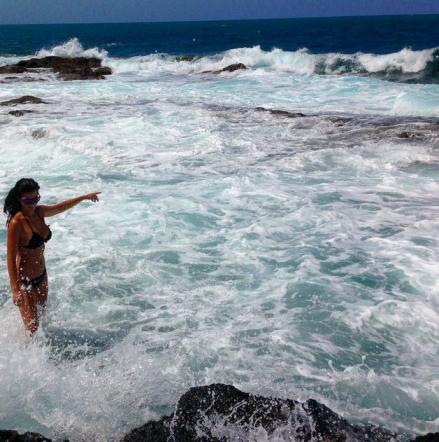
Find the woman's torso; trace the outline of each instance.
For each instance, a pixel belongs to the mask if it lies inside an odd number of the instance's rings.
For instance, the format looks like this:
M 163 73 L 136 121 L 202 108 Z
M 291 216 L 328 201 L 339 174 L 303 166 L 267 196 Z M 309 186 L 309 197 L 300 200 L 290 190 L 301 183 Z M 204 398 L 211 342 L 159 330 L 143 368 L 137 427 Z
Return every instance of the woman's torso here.
M 19 278 L 26 277 L 32 279 L 42 274 L 45 268 L 45 260 L 44 255 L 45 241 L 50 240 L 51 232 L 49 228 L 45 223 L 44 219 L 41 215 L 37 206 L 32 216 L 26 216 L 20 212 L 15 215 L 20 223 L 21 227 L 21 233 L 18 242 L 18 246 L 16 260 Z

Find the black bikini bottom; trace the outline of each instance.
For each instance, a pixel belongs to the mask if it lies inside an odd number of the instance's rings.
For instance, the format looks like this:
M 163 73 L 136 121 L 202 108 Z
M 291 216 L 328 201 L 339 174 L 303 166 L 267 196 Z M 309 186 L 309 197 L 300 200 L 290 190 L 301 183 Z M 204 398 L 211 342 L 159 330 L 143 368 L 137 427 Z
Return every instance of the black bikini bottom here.
M 28 289 L 34 289 L 39 287 L 44 280 L 46 276 L 47 273 L 45 268 L 43 272 L 38 276 L 32 279 L 31 279 L 27 277 L 22 278 L 22 282 L 26 285 Z

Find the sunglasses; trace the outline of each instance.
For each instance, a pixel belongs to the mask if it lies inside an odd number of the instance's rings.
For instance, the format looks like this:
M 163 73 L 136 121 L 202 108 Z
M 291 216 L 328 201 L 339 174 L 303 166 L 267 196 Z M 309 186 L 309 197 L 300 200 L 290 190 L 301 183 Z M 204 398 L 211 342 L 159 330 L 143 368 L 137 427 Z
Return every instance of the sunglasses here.
M 40 195 L 39 194 L 33 198 L 24 198 L 20 199 L 21 202 L 26 205 L 33 205 L 38 203 L 40 199 Z

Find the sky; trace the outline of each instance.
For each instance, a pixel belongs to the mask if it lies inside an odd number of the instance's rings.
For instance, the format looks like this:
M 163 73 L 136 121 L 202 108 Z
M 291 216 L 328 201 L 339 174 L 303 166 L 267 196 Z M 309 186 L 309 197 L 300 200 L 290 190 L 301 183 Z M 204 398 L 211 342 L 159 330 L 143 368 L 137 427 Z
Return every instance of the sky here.
M 133 22 L 146 21 L 224 20 L 232 19 L 278 18 L 371 15 L 428 14 L 439 14 L 439 0 L 0 0 L 0 24 L 63 23 Z

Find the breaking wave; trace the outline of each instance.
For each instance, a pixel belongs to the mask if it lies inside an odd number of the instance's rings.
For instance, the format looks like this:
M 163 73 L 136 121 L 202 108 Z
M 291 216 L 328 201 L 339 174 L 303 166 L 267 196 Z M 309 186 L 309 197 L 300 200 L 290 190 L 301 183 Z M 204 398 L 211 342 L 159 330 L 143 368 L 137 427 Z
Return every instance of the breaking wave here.
M 108 56 L 107 51 L 97 48 L 84 49 L 79 39 L 75 37 L 60 45 L 58 45 L 49 49 L 43 48 L 36 53 L 36 57 L 56 56 L 72 58 L 75 57 L 98 58 L 102 59 Z
M 173 55 L 156 53 L 128 58 L 112 58 L 105 49 L 94 47 L 85 50 L 78 38 L 73 38 L 62 44 L 48 49 L 44 48 L 37 52 L 36 57 L 54 56 L 71 57 L 96 57 L 102 59 L 118 73 L 134 72 L 151 74 L 155 73 L 196 74 L 219 70 L 231 64 L 242 63 L 246 65 L 248 69 L 301 74 L 334 75 L 354 75 L 369 76 L 391 81 L 414 83 L 439 83 L 439 48 L 416 50 L 404 48 L 397 52 L 385 54 L 361 53 L 349 54 L 337 53 L 315 54 L 305 48 L 294 51 L 287 51 L 277 48 L 265 52 L 260 46 L 237 48 L 213 55 L 177 57 Z

